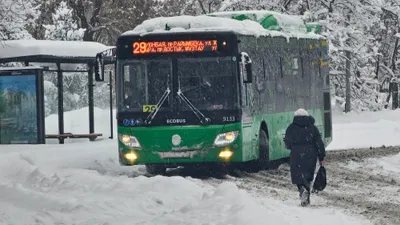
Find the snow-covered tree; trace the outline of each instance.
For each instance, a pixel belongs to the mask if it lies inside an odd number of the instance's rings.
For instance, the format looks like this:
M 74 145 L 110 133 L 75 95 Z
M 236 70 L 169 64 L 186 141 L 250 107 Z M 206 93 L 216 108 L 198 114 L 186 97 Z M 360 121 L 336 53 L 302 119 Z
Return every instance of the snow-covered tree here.
M 62 1 L 56 11 L 52 16 L 53 24 L 43 25 L 45 28 L 45 39 L 54 40 L 82 40 L 84 35 L 85 29 L 78 27 L 78 23 L 73 17 L 72 9 L 68 7 L 67 3 Z
M 28 26 L 34 22 L 38 15 L 37 7 L 35 7 L 35 2 L 32 0 L 0 0 L 0 40 L 26 39 L 32 38 L 27 30 Z
M 379 8 L 363 3 L 359 0 L 341 0 L 335 2 L 332 6 L 325 9 L 326 16 L 324 21 L 327 29 L 325 34 L 330 42 L 330 51 L 331 65 L 333 92 L 335 96 L 346 97 L 345 79 L 347 72 L 350 73 L 351 99 L 353 108 L 357 110 L 379 110 L 382 106 L 377 88 L 379 84 L 374 73 L 374 68 L 378 54 L 379 43 L 377 43 L 375 38 L 371 31 L 373 27 L 376 27 L 379 23 L 379 16 L 380 12 Z M 348 65 L 346 60 L 349 60 Z
M 52 24 L 43 25 L 45 28 L 45 39 L 52 40 L 75 41 L 82 41 L 84 36 L 85 29 L 79 27 L 79 21 L 76 20 L 74 16 L 74 10 L 68 6 L 66 2 L 62 1 L 55 10 L 55 11 L 52 15 Z M 64 110 L 66 111 L 78 109 L 83 107 L 87 107 L 88 103 L 88 74 L 79 72 L 63 72 L 64 77 L 63 79 L 64 87 Z M 57 81 L 54 73 L 49 73 L 45 76 L 46 114 L 52 114 L 57 112 L 57 100 L 56 83 Z M 102 86 L 96 86 L 94 91 L 101 94 L 95 95 L 95 101 L 100 104 L 97 105 L 104 107 L 107 106 L 108 102 L 103 100 L 108 98 L 107 89 Z M 85 68 L 85 65 L 76 65 L 81 69 Z
M 352 109 L 359 110 L 378 110 L 383 108 L 384 104 L 385 94 L 378 93 L 382 75 L 397 73 L 392 69 L 397 69 L 397 61 L 394 52 L 400 52 L 400 44 L 395 34 L 400 32 L 398 26 L 399 22 L 397 18 L 400 14 L 398 10 L 399 4 L 396 0 L 278 0 L 271 1 L 263 0 L 250 0 L 244 1 L 228 0 L 223 3 L 223 10 L 237 10 L 264 9 L 283 12 L 289 14 L 304 15 L 304 19 L 308 22 L 319 22 L 324 25 L 325 30 L 323 34 L 329 40 L 331 80 L 333 97 L 340 99 L 344 99 L 346 95 L 346 71 L 350 74 L 350 83 L 351 91 Z M 385 20 L 385 27 L 383 24 L 383 15 L 387 11 L 392 12 L 392 17 Z M 378 70 L 380 58 L 385 58 L 385 64 L 381 63 Z M 390 31 L 387 28 L 388 21 L 393 25 Z
M 319 22 L 324 25 L 324 34 L 329 41 L 332 96 L 340 100 L 344 99 L 346 94 L 346 71 L 350 74 L 352 109 L 359 110 L 379 110 L 385 105 L 387 94 L 379 93 L 379 85 L 384 81 L 400 75 L 400 5 L 398 0 L 56 0 L 52 1 L 40 0 L 0 0 L 0 39 L 9 39 L 30 38 L 30 31 L 34 37 L 57 40 L 74 40 L 97 41 L 110 45 L 114 45 L 117 38 L 120 34 L 135 27 L 146 19 L 162 16 L 191 15 L 199 15 L 217 11 L 244 10 L 270 10 L 289 14 L 302 15 L 306 22 Z M 75 84 L 83 80 L 71 76 L 65 79 L 70 87 L 65 90 L 71 90 L 80 89 Z M 37 16 L 37 7 L 40 7 L 40 17 L 35 25 L 33 22 Z M 87 85 L 83 84 L 82 93 L 87 91 Z M 86 101 L 84 94 L 79 101 Z M 71 96 L 70 100 L 77 99 L 76 96 Z

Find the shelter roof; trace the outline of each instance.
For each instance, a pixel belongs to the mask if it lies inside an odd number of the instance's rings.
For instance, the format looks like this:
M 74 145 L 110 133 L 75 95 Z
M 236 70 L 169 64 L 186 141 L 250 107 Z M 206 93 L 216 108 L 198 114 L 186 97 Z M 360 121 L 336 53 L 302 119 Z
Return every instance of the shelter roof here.
M 0 41 L 0 63 L 18 61 L 41 62 L 58 62 L 56 61 L 67 63 L 87 63 L 95 60 L 96 54 L 113 48 L 113 46 L 107 46 L 98 42 L 78 41 L 69 41 L 47 40 L 9 40 L 9 41 Z

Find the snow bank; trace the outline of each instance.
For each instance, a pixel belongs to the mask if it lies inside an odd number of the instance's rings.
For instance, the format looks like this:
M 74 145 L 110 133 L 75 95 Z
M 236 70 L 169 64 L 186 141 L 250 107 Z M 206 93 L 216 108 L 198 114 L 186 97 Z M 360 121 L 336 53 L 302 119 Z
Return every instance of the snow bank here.
M 206 31 L 231 31 L 246 35 L 252 35 L 257 37 L 262 36 L 282 36 L 287 38 L 292 37 L 301 38 L 299 37 L 310 38 L 321 38 L 322 36 L 312 33 L 303 33 L 299 32 L 293 33 L 286 33 L 275 31 L 266 30 L 257 22 L 249 20 L 239 21 L 234 19 L 219 17 L 203 16 L 188 16 L 165 17 L 159 17 L 146 20 L 132 30 L 124 33 L 121 35 L 144 35 L 148 33 L 183 32 Z M 165 30 L 167 24 L 173 30 Z
M 146 222 L 150 222 L 154 219 L 179 209 L 187 204 L 201 198 L 202 190 L 191 182 L 185 182 L 184 178 L 176 177 L 172 178 L 162 177 L 149 178 L 139 177 L 132 179 L 122 176 L 118 177 L 102 175 L 94 171 L 75 168 L 50 168 L 50 165 L 41 166 L 34 164 L 34 160 L 25 155 L 9 157 L 7 161 L 0 164 L 0 191 L 5 195 L 0 195 L 0 202 L 3 202 L 4 210 L 0 216 L 0 220 L 6 223 L 29 224 L 39 221 L 43 224 L 133 224 L 132 220 L 139 224 Z M 6 168 L 13 168 L 12 171 Z M 75 160 L 79 160 L 78 156 Z
M 347 163 L 343 163 L 343 166 L 350 171 L 355 171 L 355 172 L 359 171 L 363 172 L 368 171 L 369 174 L 375 175 L 377 180 L 383 183 L 382 186 L 385 186 L 384 181 L 389 182 L 394 186 L 388 188 L 395 188 L 394 192 L 399 192 L 398 183 L 400 183 L 400 154 L 396 154 L 396 155 L 384 157 L 377 158 L 373 158 L 365 159 L 361 161 L 351 161 Z M 394 201 L 390 197 L 394 198 L 398 197 L 398 193 L 394 195 L 388 195 L 390 201 Z M 397 198 L 395 201 L 399 202 Z M 383 187 L 381 188 L 387 188 Z
M 43 224 L 187 224 L 230 224 L 234 225 L 270 223 L 278 225 L 301 224 L 315 225 L 320 224 L 321 218 L 328 221 L 327 225 L 340 224 L 347 225 L 370 224 L 350 218 L 339 212 L 329 209 L 303 209 L 297 206 L 289 206 L 277 201 L 264 199 L 262 204 L 232 183 L 224 182 L 216 188 L 206 185 L 199 185 L 199 180 L 187 179 L 180 177 L 165 177 L 159 176 L 148 178 L 141 176 L 129 178 L 124 173 L 121 177 L 116 174 L 103 174 L 81 167 L 77 162 L 82 161 L 89 166 L 104 155 L 115 156 L 115 148 L 106 149 L 110 142 L 100 144 L 96 143 L 82 146 L 73 144 L 61 146 L 56 149 L 47 147 L 42 149 L 36 148 L 31 151 L 23 151 L 8 153 L 1 152 L 0 163 L 0 205 L 3 210 L 0 216 L 0 221 L 9 224 L 30 224 L 36 222 Z M 61 152 L 67 152 L 66 159 L 59 156 Z M 91 161 L 86 159 L 89 155 L 94 156 Z M 74 156 L 76 163 L 71 163 Z
M 333 140 L 327 149 L 330 150 L 339 149 L 358 148 L 373 147 L 400 145 L 400 110 L 384 110 L 377 112 L 368 112 L 340 114 L 338 113 L 333 114 Z
M 89 107 L 85 107 L 80 109 L 72 111 L 64 112 L 64 132 L 66 133 L 85 134 L 89 133 Z M 95 133 L 100 133 L 104 135 L 99 139 L 107 139 L 111 135 L 110 114 L 110 109 L 103 109 L 95 107 L 94 110 Z M 53 114 L 45 118 L 45 129 L 46 134 L 58 134 L 58 114 Z M 114 135 L 116 135 L 117 127 L 116 112 L 114 109 L 113 114 L 113 121 Z M 65 141 L 66 143 L 79 142 L 87 142 L 89 139 L 66 139 Z M 53 140 L 47 139 L 45 143 L 58 143 L 58 140 Z
M 85 107 L 80 109 L 66 112 L 64 112 L 64 131 L 74 133 L 89 133 L 89 107 Z M 110 133 L 110 109 L 103 109 L 94 107 L 94 111 L 95 131 L 101 133 Z M 52 114 L 46 118 L 46 133 L 58 133 L 58 114 Z M 113 112 L 114 128 L 116 128 L 116 112 L 114 109 Z
M 397 177 L 400 182 L 400 154 L 398 154 L 393 156 L 383 157 L 379 159 L 369 159 L 367 163 L 364 164 L 366 165 L 361 165 L 365 168 L 371 168 L 371 171 L 378 172 L 385 172 L 389 175 L 390 174 L 395 176 L 393 177 Z

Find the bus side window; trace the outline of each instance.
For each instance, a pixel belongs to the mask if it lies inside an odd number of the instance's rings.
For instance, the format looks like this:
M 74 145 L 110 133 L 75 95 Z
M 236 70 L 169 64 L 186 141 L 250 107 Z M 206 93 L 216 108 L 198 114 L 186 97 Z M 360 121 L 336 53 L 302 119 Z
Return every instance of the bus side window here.
M 130 80 L 131 82 L 130 71 L 130 66 L 128 65 L 124 65 L 123 86 L 124 94 L 123 99 L 124 105 L 128 104 L 127 99 L 132 91 L 131 89 Z
M 293 57 L 292 60 L 292 66 L 291 64 L 292 74 L 295 75 L 299 75 L 301 73 L 300 68 L 300 63 L 301 61 L 299 57 Z
M 302 60 L 300 56 L 294 55 L 293 56 L 292 54 L 287 56 L 289 57 L 285 59 L 285 62 L 284 67 L 286 71 L 285 70 L 285 75 L 292 76 L 296 76 L 300 75 L 303 76 L 302 73 Z
M 312 54 L 312 68 L 315 77 L 321 77 L 320 65 L 320 50 L 321 52 L 320 45 L 318 44 L 314 44 Z
M 244 78 L 243 75 L 244 77 L 243 70 L 244 72 L 243 64 L 241 63 L 239 63 L 239 74 L 240 78 L 241 92 L 241 102 L 242 100 L 241 104 L 242 106 L 246 106 L 247 104 L 247 86 L 244 82 Z
M 301 59 L 299 55 L 286 52 L 286 53 L 283 58 L 282 56 L 283 71 L 283 75 L 286 76 L 297 76 L 301 74 L 302 70 Z
M 308 54 L 306 53 L 302 55 L 302 71 L 303 77 L 308 76 L 310 76 L 310 60 L 308 55 L 304 55 L 306 54 Z
M 292 75 L 291 71 L 291 67 L 290 56 L 288 55 L 283 55 L 285 56 L 281 58 L 283 72 L 283 76 L 290 76 Z
M 266 80 L 270 82 L 275 80 L 277 79 L 276 76 L 280 76 L 279 69 L 279 60 L 272 54 L 267 54 L 264 58 L 264 63 Z
M 124 81 L 130 82 L 130 76 L 129 65 L 124 65 Z

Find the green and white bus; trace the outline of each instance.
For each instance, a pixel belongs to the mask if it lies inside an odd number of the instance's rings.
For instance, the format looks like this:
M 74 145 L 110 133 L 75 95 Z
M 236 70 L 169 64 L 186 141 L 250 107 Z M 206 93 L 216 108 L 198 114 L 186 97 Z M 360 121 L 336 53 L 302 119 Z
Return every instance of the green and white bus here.
M 119 161 L 121 165 L 146 165 L 147 171 L 152 174 L 162 174 L 169 168 L 181 166 L 208 165 L 232 165 L 239 164 L 253 167 L 257 170 L 289 156 L 289 152 L 285 147 L 283 139 L 286 128 L 292 121 L 295 109 L 304 108 L 313 116 L 326 144 L 331 143 L 332 129 L 328 68 L 328 49 L 327 40 L 317 34 L 321 27 L 316 24 L 306 24 L 298 17 L 265 11 L 235 11 L 193 17 L 183 16 L 147 20 L 132 31 L 128 31 L 119 37 L 116 46 L 116 81 Z

